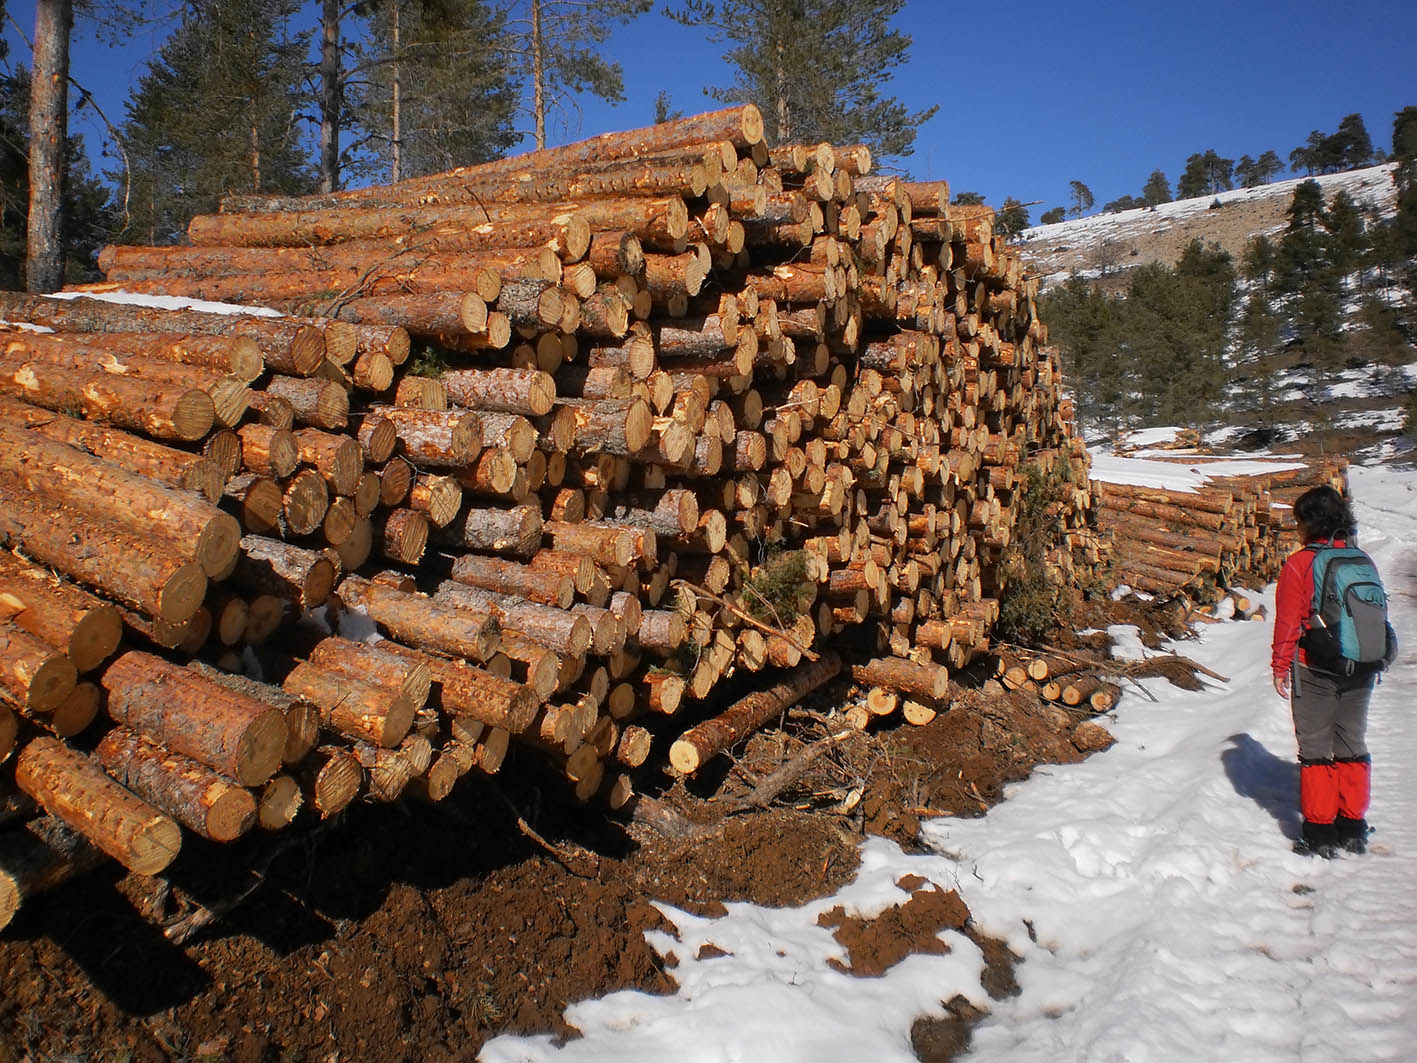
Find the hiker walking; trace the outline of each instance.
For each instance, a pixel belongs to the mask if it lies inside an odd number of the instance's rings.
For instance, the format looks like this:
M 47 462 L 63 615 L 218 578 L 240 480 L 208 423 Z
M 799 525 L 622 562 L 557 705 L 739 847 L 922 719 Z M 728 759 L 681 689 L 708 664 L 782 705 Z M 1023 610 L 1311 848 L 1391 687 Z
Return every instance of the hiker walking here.
M 1294 851 L 1331 859 L 1342 849 L 1354 853 L 1366 852 L 1371 761 L 1365 738 L 1368 703 L 1376 677 L 1396 653 L 1396 642 L 1386 621 L 1386 599 L 1375 567 L 1368 556 L 1350 544 L 1356 527 L 1350 505 L 1335 489 L 1324 486 L 1307 491 L 1294 503 L 1294 512 L 1305 546 L 1285 560 L 1278 582 L 1272 650 L 1273 682 L 1280 696 L 1290 700 L 1300 762 L 1300 807 L 1304 824 Z

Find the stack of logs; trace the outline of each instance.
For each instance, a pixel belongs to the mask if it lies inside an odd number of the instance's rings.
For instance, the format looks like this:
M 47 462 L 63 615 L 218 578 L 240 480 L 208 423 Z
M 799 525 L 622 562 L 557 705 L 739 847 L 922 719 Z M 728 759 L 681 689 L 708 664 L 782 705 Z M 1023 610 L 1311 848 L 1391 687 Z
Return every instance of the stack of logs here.
M 342 808 L 359 793 L 390 800 L 407 788 L 436 801 L 467 771 L 496 772 L 511 742 L 564 778 L 578 797 L 622 807 L 633 793 L 632 771 L 692 770 L 837 673 L 879 690 L 875 708 L 922 722 L 948 701 L 948 673 L 987 650 L 1028 462 L 1070 485 L 1051 507 L 1050 572 L 1063 579 L 1098 562 L 1086 463 L 1019 257 L 994 234 L 988 208 L 950 206 L 945 183 L 872 178 L 866 149 L 764 145 L 759 114 L 747 106 L 393 185 L 295 201 L 245 196 L 190 224 L 190 247 L 109 247 L 101 258 L 111 280 L 72 299 L 0 295 L 0 540 L 15 550 L 0 567 L 2 706 L 0 756 L 18 743 L 17 788 L 129 868 L 154 872 L 177 852 L 181 826 L 216 841 Z M 107 291 L 259 303 L 264 307 L 167 310 Z
M 1111 536 L 1114 581 L 1154 594 L 1173 596 L 1183 593 L 1197 601 L 1217 600 L 1232 588 L 1261 586 L 1275 579 L 1285 558 L 1300 545 L 1291 504 L 1310 487 L 1328 485 L 1346 494 L 1346 461 L 1341 458 L 1313 459 L 1243 459 L 1243 473 L 1228 459 L 1203 455 L 1151 455 L 1145 461 L 1180 463 L 1201 474 L 1201 485 L 1189 490 L 1094 480 L 1098 529 Z M 1108 469 L 1123 469 L 1126 460 L 1110 462 Z

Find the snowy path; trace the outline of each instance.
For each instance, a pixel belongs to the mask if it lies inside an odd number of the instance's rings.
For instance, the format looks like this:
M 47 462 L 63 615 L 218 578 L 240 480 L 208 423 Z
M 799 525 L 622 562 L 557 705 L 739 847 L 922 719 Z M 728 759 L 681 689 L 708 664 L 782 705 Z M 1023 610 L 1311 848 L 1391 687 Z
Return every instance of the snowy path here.
M 1375 555 L 1393 594 L 1393 619 L 1407 649 L 1372 698 L 1370 740 L 1374 757 L 1373 854 L 1324 862 L 1295 856 L 1297 774 L 1288 711 L 1268 684 L 1268 623 L 1210 625 L 1177 649 L 1231 679 L 1199 692 L 1183 692 L 1158 679 L 1145 682 L 1156 702 L 1137 694 L 1125 699 L 1112 726 L 1117 745 L 1079 765 L 1042 768 L 981 820 L 932 820 L 923 833 L 939 855 L 910 856 L 880 839 L 866 842 L 858 878 L 835 896 L 797 909 L 771 910 L 736 904 L 720 919 L 700 919 L 668 908 L 680 940 L 659 934 L 651 943 L 678 956 L 679 993 L 661 999 L 627 991 L 573 1006 L 567 1016 L 586 1036 L 557 1050 L 546 1038 L 498 1038 L 479 1057 L 489 1063 L 542 1060 L 693 1061 L 911 1061 L 910 1022 L 959 992 L 992 1013 L 976 1030 L 970 1060 L 1160 1063 L 1178 1058 L 1356 1063 L 1417 1058 L 1417 726 L 1417 475 L 1354 469 L 1361 544 Z M 877 979 L 855 979 L 826 965 L 843 952 L 815 916 L 838 903 L 867 916 L 907 897 L 893 882 L 911 872 L 958 889 L 985 932 L 1006 938 L 1019 956 L 1020 996 L 990 1003 L 979 986 L 979 953 L 964 937 L 946 932 L 950 956 L 914 956 Z M 712 942 L 730 955 L 695 959 L 703 942 Z

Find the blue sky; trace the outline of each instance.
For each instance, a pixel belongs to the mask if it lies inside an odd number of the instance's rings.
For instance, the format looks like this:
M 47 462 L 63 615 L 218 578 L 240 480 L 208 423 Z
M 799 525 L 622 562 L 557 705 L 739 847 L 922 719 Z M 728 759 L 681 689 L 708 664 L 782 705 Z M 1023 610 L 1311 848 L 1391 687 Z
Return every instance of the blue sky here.
M 912 111 L 940 104 L 940 112 L 921 128 L 913 155 L 896 163 L 916 178 L 946 178 L 954 190 L 979 191 L 996 205 L 1007 196 L 1041 203 L 1033 212 L 1066 203 L 1070 180 L 1088 183 L 1098 205 L 1124 194 L 1136 194 L 1153 168 L 1164 169 L 1173 185 L 1189 153 L 1213 148 L 1229 158 L 1274 149 L 1283 159 L 1316 128 L 1331 133 L 1345 114 L 1361 112 L 1376 145 L 1390 146 L 1392 113 L 1417 101 L 1417 0 L 1366 0 L 1344 9 L 1314 0 L 1196 0 L 1189 4 L 1077 0 L 1071 3 L 947 4 L 931 0 L 910 0 L 896 22 L 915 42 L 889 87 Z M 688 113 L 720 106 L 704 90 L 732 80 L 731 72 L 702 32 L 677 25 L 655 11 L 615 33 L 608 50 L 624 66 L 627 102 L 614 107 L 586 98 L 581 114 L 549 129 L 554 143 L 650 122 L 659 91 L 668 91 L 674 108 Z M 120 46 L 101 42 L 81 29 L 74 44 L 74 72 L 117 123 L 129 87 L 164 36 L 161 25 L 144 28 Z M 33 0 L 9 0 L 8 9 L 27 34 L 33 27 Z M 80 125 L 94 151 L 100 126 Z M 7 24 L 13 59 L 25 49 Z

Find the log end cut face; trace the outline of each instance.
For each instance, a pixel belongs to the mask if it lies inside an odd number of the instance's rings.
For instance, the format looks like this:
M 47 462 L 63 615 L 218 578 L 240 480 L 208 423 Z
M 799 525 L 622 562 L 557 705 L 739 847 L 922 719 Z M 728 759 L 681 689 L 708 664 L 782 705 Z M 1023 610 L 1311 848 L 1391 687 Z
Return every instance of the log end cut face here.
M 272 708 L 260 714 L 242 734 L 236 757 L 237 781 L 244 786 L 257 786 L 263 784 L 275 774 L 280 765 L 288 733 L 288 727 L 282 713 L 278 709 Z

